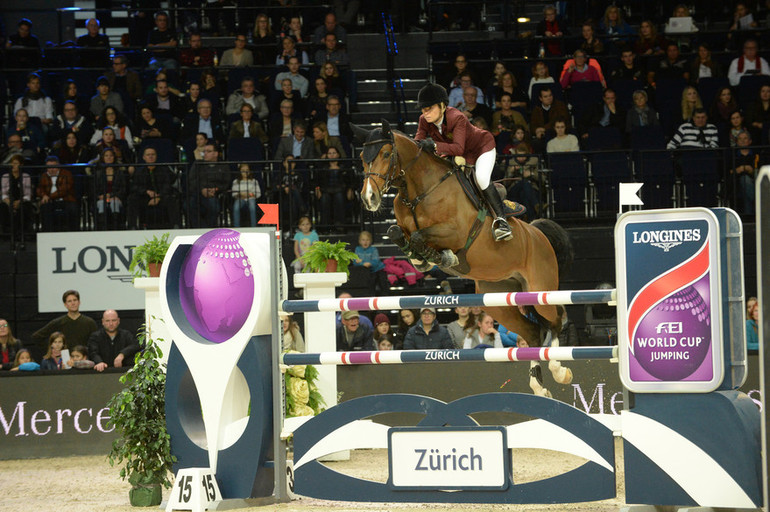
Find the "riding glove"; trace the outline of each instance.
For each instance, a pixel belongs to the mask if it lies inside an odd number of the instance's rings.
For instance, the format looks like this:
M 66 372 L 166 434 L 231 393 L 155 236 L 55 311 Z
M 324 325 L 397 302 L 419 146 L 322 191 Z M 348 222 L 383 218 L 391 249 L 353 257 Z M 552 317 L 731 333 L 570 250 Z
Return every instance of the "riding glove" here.
M 424 139 L 417 141 L 419 147 L 424 151 L 434 153 L 436 148 L 435 142 L 429 137 Z

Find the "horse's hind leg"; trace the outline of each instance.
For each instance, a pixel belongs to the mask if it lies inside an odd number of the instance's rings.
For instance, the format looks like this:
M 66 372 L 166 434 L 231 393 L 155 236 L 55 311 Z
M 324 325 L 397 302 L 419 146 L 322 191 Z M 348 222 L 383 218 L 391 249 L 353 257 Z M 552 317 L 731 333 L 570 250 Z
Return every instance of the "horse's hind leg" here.
M 573 372 L 567 367 L 562 365 L 560 361 L 556 360 L 551 360 L 548 365 L 554 379 L 559 384 L 567 385 L 571 383 L 573 379 Z M 558 347 L 559 343 L 558 336 L 554 336 L 550 338 L 550 347 Z M 550 330 L 548 336 L 550 336 L 551 332 Z M 548 344 L 544 344 L 544 346 L 549 346 Z

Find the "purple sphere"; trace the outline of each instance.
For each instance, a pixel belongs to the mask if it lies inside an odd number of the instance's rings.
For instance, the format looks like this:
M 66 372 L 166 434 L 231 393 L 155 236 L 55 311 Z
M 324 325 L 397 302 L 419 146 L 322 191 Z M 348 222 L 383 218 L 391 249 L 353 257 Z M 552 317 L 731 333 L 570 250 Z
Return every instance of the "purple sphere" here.
M 181 304 L 188 322 L 195 331 L 209 341 L 220 343 L 227 341 L 242 328 L 250 312 L 254 296 L 254 280 L 251 264 L 239 241 L 240 233 L 229 229 L 215 229 L 199 237 L 190 250 L 183 263 L 179 287 Z
M 711 341 L 710 314 L 709 308 L 698 291 L 691 285 L 668 297 L 660 303 L 643 318 L 634 336 L 634 354 L 640 365 L 652 376 L 665 381 L 678 381 L 690 376 L 701 366 L 709 350 Z

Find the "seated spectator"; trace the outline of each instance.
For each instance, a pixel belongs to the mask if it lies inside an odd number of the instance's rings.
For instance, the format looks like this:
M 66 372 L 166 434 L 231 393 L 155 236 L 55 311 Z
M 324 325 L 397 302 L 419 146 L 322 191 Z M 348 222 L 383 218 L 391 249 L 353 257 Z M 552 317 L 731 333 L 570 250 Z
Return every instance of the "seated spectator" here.
M 759 303 L 755 298 L 752 304 L 751 299 L 747 302 L 746 338 L 747 342 L 747 349 L 751 351 L 759 351 L 758 323 L 759 321 Z
M 575 152 L 580 150 L 578 140 L 575 135 L 567 133 L 567 124 L 565 120 L 560 119 L 555 121 L 554 128 L 556 134 L 553 138 L 549 140 L 546 147 L 546 151 L 549 153 Z
M 325 122 L 329 135 L 340 138 L 343 144 L 343 146 L 353 140 L 353 134 L 349 124 L 351 120 L 349 115 L 341 112 L 342 103 L 339 97 L 332 95 L 327 96 L 326 112 L 317 116 L 312 122 Z
M 367 231 L 361 231 L 358 237 L 358 244 L 354 249 L 357 259 L 352 262 L 353 265 L 363 267 L 369 269 L 374 281 L 374 286 L 373 290 L 378 290 L 380 294 L 384 294 L 391 288 L 385 270 L 385 266 L 380 257 L 379 252 L 373 244 L 373 236 L 371 232 Z M 342 192 L 332 194 L 327 186 L 324 191 L 326 196 L 334 195 L 335 208 L 338 207 L 342 213 L 345 198 Z M 332 163 L 336 157 L 331 154 L 336 152 L 332 147 L 328 157 Z M 377 319 L 385 315 L 381 313 L 375 317 L 374 327 L 379 327 Z M 349 189 L 348 200 L 349 202 L 353 196 L 352 189 Z M 344 222 L 344 216 L 340 212 L 339 219 L 339 223 Z
M 113 107 L 122 114 L 124 113 L 124 105 L 122 99 L 118 93 L 111 91 L 108 79 L 104 76 L 100 76 L 97 81 L 97 93 L 90 99 L 90 112 L 93 119 L 98 122 L 103 111 L 108 107 Z
M 711 77 L 720 78 L 725 76 L 722 65 L 717 61 L 712 58 L 711 50 L 706 42 L 699 44 L 697 54 L 690 67 L 690 84 L 697 85 L 701 78 Z
M 464 90 L 469 87 L 474 89 L 476 92 L 476 99 L 477 103 L 484 103 L 484 95 L 482 90 L 473 84 L 472 79 L 470 74 L 466 72 L 460 78 L 461 85 L 449 91 L 448 97 L 450 106 L 460 109 L 464 107 L 465 103 L 463 98 Z
M 240 112 L 241 119 L 233 122 L 230 126 L 228 135 L 228 139 L 243 138 L 253 138 L 258 139 L 263 144 L 268 142 L 268 137 L 261 125 L 262 124 L 253 118 L 253 107 L 248 103 L 243 103 L 240 108 Z
M 0 177 L 0 224 L 6 232 L 19 233 L 32 233 L 33 214 L 32 193 L 33 195 L 32 181 L 30 175 L 22 170 L 24 159 L 21 155 L 17 154 L 10 158 L 10 170 Z M 8 350 L 16 351 L 19 347 L 14 348 L 12 343 L 7 343 L 8 339 L 3 337 L 3 330 L 10 336 L 12 341 L 14 341 L 6 320 L 0 318 L 0 344 L 2 344 L 2 369 L 9 369 L 5 366 L 11 363 L 15 354 L 10 354 Z M 5 324 L 5 329 L 1 326 Z
M 144 101 L 158 114 L 162 111 L 166 112 L 171 117 L 179 119 L 183 118 L 183 112 L 184 108 L 180 99 L 177 95 L 171 94 L 168 82 L 165 80 L 157 80 L 155 86 L 155 93 L 146 96 Z
M 647 93 L 640 89 L 633 92 L 633 106 L 626 115 L 626 124 L 625 131 L 630 134 L 635 127 L 652 126 L 660 126 L 657 113 L 648 103 Z
M 493 88 L 500 87 L 500 82 L 503 74 L 510 71 L 506 67 L 504 62 L 498 60 L 494 62 L 493 73 L 488 83 L 488 87 Z M 515 77 L 514 82 L 515 84 Z M 497 95 L 494 96 L 497 97 Z
M 94 362 L 88 359 L 88 349 L 83 345 L 76 345 L 70 351 L 70 359 L 66 362 L 66 366 L 69 368 L 89 370 L 94 368 Z
M 128 191 L 128 178 L 122 166 L 118 165 L 115 151 L 111 148 L 105 148 L 100 154 L 93 172 L 93 181 L 94 215 L 98 229 L 114 229 L 122 226 L 122 216 L 124 212 Z
M 390 350 L 395 350 L 395 345 L 398 340 L 395 332 L 391 330 L 390 321 L 385 313 L 378 313 L 375 317 L 374 323 L 375 327 L 375 331 L 374 340 L 379 351 Z
M 246 49 L 247 39 L 245 34 L 237 34 L 235 40 L 235 47 L 227 50 L 223 54 L 219 62 L 219 66 L 227 67 L 231 66 L 236 67 L 254 66 L 254 59 L 251 50 Z
M 745 119 L 740 111 L 736 110 L 730 114 L 729 119 L 728 129 L 726 134 L 727 140 L 721 140 L 720 145 L 724 147 L 727 146 L 733 147 L 737 146 L 737 138 L 741 133 L 749 130 L 745 123 Z
M 420 318 L 413 327 L 409 329 L 404 338 L 403 346 L 404 350 L 410 350 L 419 349 L 423 350 L 432 349 L 453 349 L 454 345 L 450 336 L 445 327 L 439 324 L 436 318 L 436 312 L 435 308 L 426 307 L 421 309 L 420 314 Z
M 448 82 L 447 90 L 450 91 L 457 87 L 461 87 L 461 75 L 466 74 L 470 74 L 471 79 L 471 83 L 481 83 L 478 75 L 475 70 L 470 67 L 468 61 L 466 54 L 462 53 L 458 53 L 453 63 L 453 67 L 450 73 L 451 78 Z
M 326 80 L 328 89 L 330 93 L 339 95 L 341 97 L 348 92 L 337 67 L 333 62 L 327 62 L 320 68 L 320 76 Z
M 274 63 L 274 48 L 277 42 L 276 36 L 273 32 L 268 16 L 261 12 L 257 14 L 255 21 L 252 40 L 253 44 L 256 48 L 255 61 L 261 65 L 268 65 Z
M 511 108 L 519 109 L 523 111 L 527 109 L 529 104 L 529 98 L 518 86 L 515 76 L 510 71 L 505 71 L 500 75 L 499 84 L 494 90 L 494 100 L 495 108 L 501 108 L 501 96 L 505 93 L 509 93 L 511 100 Z M 478 96 L 476 101 L 478 102 Z
M 737 201 L 735 207 L 740 213 L 752 215 L 755 213 L 755 179 L 759 157 L 751 147 L 752 141 L 749 132 L 744 131 L 737 135 L 737 143 L 732 160 L 733 165 L 729 172 L 733 180 L 728 180 L 728 197 L 733 196 L 730 192 L 734 184 Z
M 181 110 L 183 113 L 183 118 L 186 118 L 197 113 L 197 103 L 202 97 L 202 88 L 200 83 L 194 81 L 189 83 L 187 93 L 181 100 Z
M 606 88 L 603 92 L 602 101 L 591 108 L 586 114 L 583 120 L 580 132 L 582 138 L 587 138 L 589 130 L 594 127 L 614 127 L 621 133 L 626 129 L 626 111 L 616 103 L 616 94 L 614 90 L 610 88 Z
M 313 34 L 313 44 L 322 45 L 325 36 L 329 33 L 333 33 L 338 41 L 345 45 L 346 41 L 346 31 L 342 26 L 338 24 L 336 16 L 333 12 L 330 12 L 325 15 L 323 25 L 316 28 Z
M 538 61 L 532 68 L 532 77 L 529 84 L 528 93 L 529 98 L 534 102 L 537 98 L 532 97 L 533 86 L 537 84 L 555 83 L 554 79 L 550 75 L 547 65 L 543 61 Z
M 201 97 L 204 97 L 212 101 L 212 104 L 217 104 L 221 95 L 221 88 L 218 82 L 216 73 L 210 69 L 206 69 L 202 71 L 200 80 L 201 86 Z
M 215 53 L 212 49 L 203 47 L 201 34 L 197 32 L 192 32 L 189 37 L 189 47 L 181 50 L 180 55 L 180 62 L 182 66 L 197 68 L 206 68 L 214 66 L 214 57 Z
M 729 83 L 734 87 L 738 86 L 742 77 L 748 75 L 770 75 L 770 67 L 765 59 L 758 55 L 758 41 L 754 39 L 747 39 L 743 45 L 743 52 L 741 56 L 733 59 L 729 67 L 728 74 Z
M 147 46 L 152 56 L 148 66 L 151 69 L 178 69 L 179 65 L 176 59 L 176 55 L 175 50 L 178 45 L 178 38 L 175 31 L 169 27 L 169 18 L 167 12 L 160 11 L 155 14 L 155 27 L 150 33 L 148 37 Z
M 101 138 L 94 143 L 92 142 L 93 149 L 96 154 L 101 154 L 104 150 L 108 148 L 112 149 L 115 153 L 117 161 L 121 163 L 131 162 L 133 159 L 130 153 L 130 149 L 125 140 L 120 140 L 116 138 L 114 128 L 107 126 L 101 130 Z
M 689 80 L 689 73 L 686 59 L 681 57 L 679 48 L 677 44 L 669 41 L 666 47 L 666 55 L 660 62 L 656 70 L 656 80 L 662 79 L 673 80 L 680 79 Z
M 523 205 L 527 210 L 526 215 L 528 220 L 532 221 L 540 216 L 540 178 L 539 161 L 537 157 L 533 155 L 533 150 L 525 141 L 506 150 L 506 155 L 514 155 L 507 161 L 506 176 L 507 199 Z
M 336 328 L 336 351 L 365 351 L 375 350 L 372 334 L 368 327 L 361 325 L 359 321 L 359 312 L 351 310 L 342 313 L 341 319 L 342 325 Z
M 220 208 L 220 198 L 228 192 L 229 178 L 229 170 L 227 164 L 219 163 L 219 146 L 212 140 L 208 140 L 204 150 L 204 159 L 195 161 L 187 174 L 187 218 L 189 226 L 195 228 L 201 227 L 212 228 L 216 226 Z
M 328 226 L 342 226 L 345 222 L 345 214 L 347 207 L 355 196 L 352 186 L 352 170 L 349 166 L 340 162 L 341 155 L 336 147 L 330 146 L 322 157 L 328 161 L 326 166 L 320 165 L 316 170 L 314 183 L 315 187 L 315 199 L 320 201 L 320 207 L 322 222 Z
M 710 112 L 710 119 L 716 124 L 725 125 L 729 124 L 731 114 L 739 109 L 739 106 L 733 95 L 731 87 L 721 87 L 718 91 L 714 99 Z
M 157 93 L 157 85 L 159 81 L 165 81 L 167 84 L 169 93 L 174 96 L 179 97 L 183 96 L 183 94 L 179 88 L 170 80 L 167 72 L 164 68 L 160 68 L 155 73 L 154 80 L 148 84 L 145 90 L 146 95 L 151 95 Z
M 102 139 L 105 128 L 111 128 L 116 138 L 125 142 L 129 149 L 133 149 L 134 145 L 132 133 L 123 115 L 112 106 L 108 106 L 103 111 L 97 124 L 97 128 L 91 139 L 91 145 L 95 145 Z
M 204 133 L 197 133 L 195 136 L 195 146 L 192 150 L 193 156 L 192 160 L 196 161 L 199 160 L 203 160 L 205 153 L 205 147 L 208 142 L 208 136 Z
M 237 7 L 238 3 L 234 0 L 213 0 L 205 3 L 205 12 L 210 21 L 214 37 L 223 37 L 233 35 L 236 29 L 235 14 L 235 10 L 231 7 Z
M 257 207 L 257 201 L 262 195 L 260 184 L 253 176 L 248 163 L 241 163 L 239 166 L 239 174 L 237 178 L 233 180 L 231 187 L 231 192 L 233 200 L 232 205 L 232 218 L 234 227 L 239 228 L 241 224 L 241 209 L 248 209 L 249 213 L 251 227 L 256 227 L 257 223 L 256 217 Z
M 691 86 L 687 86 L 683 91 L 681 97 L 681 115 L 680 121 L 684 122 L 690 120 L 695 109 L 704 107 L 697 89 Z
M 54 332 L 49 337 L 47 346 L 47 350 L 42 360 L 40 368 L 42 370 L 59 370 L 63 369 L 62 350 L 67 349 L 67 346 L 64 334 L 60 332 Z
M 502 149 L 501 154 L 507 154 L 514 148 L 525 142 L 528 147 L 532 146 L 532 142 L 531 137 L 524 125 L 515 125 L 511 131 L 511 135 L 506 145 L 502 148 L 498 147 L 498 151 Z
M 139 116 L 135 125 L 138 135 L 141 139 L 158 138 L 173 139 L 173 132 L 169 123 L 162 119 L 157 119 L 151 106 L 145 104 L 140 106 L 139 111 Z
M 549 138 L 553 134 L 554 124 L 556 120 L 562 120 L 569 119 L 569 113 L 566 104 L 560 100 L 554 99 L 553 92 L 549 89 L 541 89 L 537 105 L 533 106 L 530 125 L 530 130 L 537 139 Z
M 292 136 L 288 137 L 281 137 L 274 155 L 274 159 L 278 160 L 282 160 L 287 156 L 291 155 L 295 158 L 300 158 L 305 160 L 314 158 L 314 145 L 312 140 L 306 137 L 306 123 L 302 120 L 295 120 L 293 125 Z
M 62 140 L 68 133 L 74 133 L 81 145 L 89 144 L 94 131 L 92 124 L 83 116 L 80 115 L 77 104 L 71 100 L 67 100 L 62 109 L 62 114 L 57 116 L 49 131 L 49 140 L 55 141 Z
M 11 327 L 6 319 L 0 319 L 0 370 L 10 370 L 13 366 L 16 355 L 17 352 L 23 349 L 23 343 L 13 335 Z
M 315 64 L 319 66 L 326 62 L 332 62 L 336 65 L 350 65 L 350 58 L 344 48 L 339 47 L 335 34 L 329 32 L 324 38 L 323 43 L 324 47 L 316 51 L 314 58 Z
M 296 222 L 301 232 L 305 221 L 310 225 L 307 215 L 302 217 L 300 212 L 307 212 L 306 202 L 304 198 L 307 169 L 301 165 L 298 166 L 296 161 L 292 155 L 287 155 L 283 160 L 281 169 L 282 171 L 278 192 L 279 200 L 280 204 L 289 205 L 280 212 L 281 224 L 285 226 L 290 225 Z M 293 262 L 295 271 L 303 266 L 302 262 Z M 298 232 L 294 239 L 296 243 Z M 297 246 L 295 242 L 295 256 Z
M 22 137 L 16 133 L 10 133 L 7 138 L 6 147 L 5 151 L 2 154 L 2 159 L 0 162 L 3 165 L 10 165 L 12 157 L 21 156 L 22 161 L 29 160 L 31 161 L 35 160 L 38 154 L 36 150 L 25 150 L 23 147 Z
M 301 17 L 297 15 L 292 15 L 289 19 L 288 23 L 283 28 L 282 32 L 286 35 L 293 38 L 296 43 L 310 42 L 310 38 L 305 32 L 302 22 Z
M 548 56 L 561 56 L 563 52 L 561 45 L 561 41 L 564 35 L 569 33 L 565 23 L 557 19 L 557 15 L 556 8 L 550 4 L 545 6 L 543 11 L 544 19 L 539 22 L 536 28 L 536 35 L 545 39 L 545 51 Z
M 573 55 L 573 59 L 566 62 L 560 78 L 560 86 L 565 90 L 571 87 L 572 83 L 583 82 L 600 82 L 603 86 L 607 86 L 598 63 L 594 64 L 597 61 L 590 61 L 584 51 L 580 50 L 576 50 Z
M 89 162 L 90 152 L 88 147 L 80 143 L 75 133 L 69 132 L 64 138 L 55 142 L 52 149 L 51 153 L 59 158 L 61 165 L 67 165 L 85 163 Z
M 182 140 L 189 140 L 193 138 L 196 133 L 205 133 L 209 139 L 215 140 L 218 144 L 224 142 L 225 138 L 220 119 L 216 116 L 212 114 L 212 106 L 210 101 L 206 99 L 201 99 L 198 103 L 198 110 L 196 115 L 186 118 L 183 124 L 181 135 Z
M 89 110 L 89 100 L 79 95 L 77 84 L 71 79 L 67 79 L 64 83 L 62 90 L 62 97 L 56 106 L 56 110 L 59 114 L 63 113 L 63 108 L 66 102 L 71 101 L 77 106 L 77 111 L 83 115 L 87 115 Z
M 99 34 L 100 26 L 99 22 L 96 18 L 86 19 L 86 25 L 87 33 L 77 38 L 76 43 L 78 47 L 85 48 L 101 48 L 106 49 L 110 48 L 109 38 L 104 34 Z M 102 67 L 106 54 L 102 55 L 81 52 L 79 62 L 81 67 L 94 67 L 92 68 Z
M 305 352 L 305 342 L 300 331 L 299 325 L 293 318 L 292 314 L 280 312 L 279 316 L 282 322 L 282 352 L 287 352 L 291 351 L 300 352 Z
M 403 349 L 403 343 L 407 333 L 411 327 L 415 326 L 420 315 L 418 310 L 403 309 L 398 312 L 398 317 L 396 335 L 397 341 L 395 347 L 398 350 Z
M 753 132 L 753 138 L 757 138 L 757 140 L 761 140 L 761 135 L 764 131 L 765 126 L 770 122 L 770 85 L 763 85 L 760 89 L 758 99 L 746 110 L 746 123 Z
M 91 334 L 88 340 L 88 349 L 91 359 L 95 363 L 94 370 L 101 372 L 110 367 L 131 367 L 134 363 L 134 357 L 141 348 L 135 336 L 131 334 L 128 330 L 119 328 L 120 318 L 115 310 L 108 309 L 104 311 L 102 318 L 102 327 Z
M 17 99 L 13 109 L 14 113 L 22 108 L 26 110 L 29 118 L 38 118 L 44 127 L 53 123 L 54 113 L 53 101 L 41 89 L 41 82 L 38 73 L 30 73 L 27 77 L 27 87 L 22 96 Z
M 596 37 L 594 26 L 592 20 L 587 20 L 583 22 L 581 29 L 580 49 L 589 55 L 603 55 L 605 52 L 604 45 L 602 41 Z
M 623 13 L 619 6 L 611 3 L 605 10 L 604 15 L 599 23 L 599 31 L 608 36 L 605 40 L 605 49 L 609 51 L 612 46 L 616 47 L 621 47 L 629 43 L 630 37 L 634 32 L 633 30 L 623 17 Z
M 276 56 L 275 63 L 278 66 L 288 66 L 291 57 L 295 57 L 304 65 L 308 65 L 310 62 L 307 53 L 303 50 L 297 50 L 295 40 L 287 35 L 281 39 L 282 45 L 282 52 Z
M 267 119 L 269 112 L 265 96 L 256 91 L 254 79 L 250 77 L 242 79 L 240 89 L 233 92 L 228 98 L 225 110 L 226 115 L 238 113 L 242 104 L 249 104 L 256 115 L 256 119 L 263 121 Z
M 477 348 L 503 348 L 502 341 L 500 335 L 494 326 L 494 319 L 488 314 L 482 311 L 476 319 L 475 324 L 466 330 L 466 335 L 464 339 L 462 348 L 466 349 Z
M 466 87 L 463 92 L 463 105 L 460 110 L 468 119 L 471 122 L 478 118 L 483 118 L 488 127 L 491 124 L 492 118 L 492 110 L 484 104 L 477 103 L 477 89 L 473 87 Z
M 122 55 L 115 55 L 112 60 L 112 70 L 105 73 L 110 85 L 110 89 L 115 92 L 125 94 L 132 100 L 137 101 L 142 97 L 142 87 L 141 80 L 138 73 L 128 69 L 128 62 L 126 57 Z
M 509 93 L 505 92 L 500 95 L 500 110 L 495 111 L 492 115 L 490 125 L 492 133 L 496 136 L 505 131 L 513 131 L 516 126 L 521 126 L 527 128 L 528 124 L 520 112 L 512 108 L 512 99 Z
M 163 225 L 180 226 L 179 206 L 172 187 L 176 179 L 172 172 L 167 166 L 157 164 L 157 151 L 151 147 L 145 147 L 141 158 L 146 165 L 137 167 L 131 178 L 130 191 L 128 202 L 129 229 L 144 228 L 148 226 L 159 224 Z
M 671 21 L 677 18 L 690 18 L 692 22 L 692 16 L 688 7 L 683 4 L 679 4 L 674 7 L 671 17 L 664 27 L 664 32 L 667 36 L 678 44 L 683 52 L 691 53 L 693 38 L 692 34 L 699 31 L 695 23 L 691 23 L 689 31 L 684 31 L 681 26 L 672 25 Z
M 32 34 L 32 22 L 26 18 L 22 18 L 17 25 L 17 33 L 10 35 L 6 43 L 6 48 L 11 49 L 29 49 L 25 52 L 17 55 L 9 55 L 5 65 L 16 68 L 36 68 L 39 64 L 41 53 L 41 47 L 38 37 Z
M 284 100 L 291 101 L 295 112 L 300 117 L 304 111 L 304 107 L 305 103 L 299 90 L 293 89 L 293 85 L 290 78 L 285 78 L 281 80 L 281 86 L 280 91 L 274 94 L 272 98 L 269 110 L 272 114 L 280 113 L 280 107 Z
M 7 135 L 18 135 L 21 139 L 23 149 L 32 155 L 41 153 L 45 147 L 45 138 L 41 128 L 35 123 L 30 121 L 30 117 L 26 108 L 20 108 L 15 111 L 14 120 L 10 122 L 6 131 Z
M 621 66 L 612 70 L 610 77 L 611 81 L 620 80 L 636 80 L 641 82 L 645 80 L 646 72 L 636 61 L 636 55 L 631 48 L 626 47 L 621 50 Z
M 292 83 L 292 89 L 300 91 L 301 98 L 307 97 L 309 85 L 308 81 L 299 71 L 300 64 L 296 56 L 288 57 L 288 62 L 287 64 L 288 70 L 278 73 L 275 79 L 274 86 L 276 90 L 281 90 L 281 84 L 282 80 L 288 78 Z
M 338 156 L 342 158 L 347 158 L 346 153 L 342 147 L 339 137 L 334 136 L 330 136 L 325 122 L 321 121 L 313 123 L 312 130 L 314 149 L 314 158 L 324 158 L 329 148 L 333 147 L 337 149 Z
M 640 25 L 639 37 L 634 44 L 634 52 L 640 56 L 657 56 L 665 54 L 668 42 L 662 35 L 658 34 L 655 26 L 651 20 L 643 20 Z
M 312 119 L 316 117 L 320 113 L 324 111 L 326 107 L 326 103 L 329 93 L 327 90 L 327 84 L 325 79 L 321 77 L 317 77 L 314 81 L 306 103 L 308 116 Z M 283 88 L 283 82 L 282 84 L 282 90 Z
M 53 155 L 46 158 L 46 169 L 41 175 L 37 190 L 37 197 L 39 201 L 42 224 L 42 230 L 46 232 L 55 231 L 54 217 L 56 210 L 61 210 L 64 216 L 65 224 L 60 231 L 77 231 L 79 226 L 79 206 L 74 188 L 74 179 L 69 170 L 60 167 L 59 159 Z
M 741 47 L 741 41 L 745 42 L 741 33 L 758 27 L 758 23 L 753 14 L 750 10 L 747 2 L 736 2 L 733 17 L 733 21 L 729 28 L 728 37 L 729 42 L 728 45 L 731 49 L 735 49 Z
M 272 114 L 268 128 L 268 135 L 271 140 L 271 144 L 277 144 L 278 139 L 284 137 L 290 137 L 292 133 L 294 121 L 301 118 L 298 114 L 294 112 L 293 104 L 291 100 L 285 99 L 281 101 L 279 112 Z
M 693 113 L 692 120 L 685 122 L 678 127 L 674 135 L 667 145 L 667 149 L 692 148 L 717 148 L 719 144 L 717 127 L 712 124 L 708 123 L 708 115 L 704 108 L 696 108 Z

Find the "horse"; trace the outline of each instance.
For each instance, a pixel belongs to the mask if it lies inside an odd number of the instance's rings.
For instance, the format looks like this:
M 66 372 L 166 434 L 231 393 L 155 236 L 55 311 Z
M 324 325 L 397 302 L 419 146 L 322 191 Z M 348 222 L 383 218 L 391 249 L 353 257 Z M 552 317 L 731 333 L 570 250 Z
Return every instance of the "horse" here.
M 453 163 L 434 154 L 423 151 L 417 143 L 403 133 L 392 129 L 384 119 L 381 128 L 370 130 L 351 124 L 356 139 L 363 143 L 362 159 L 364 170 L 364 179 L 360 195 L 364 208 L 373 212 L 379 210 L 384 193 L 394 186 L 398 191 L 393 205 L 397 224 L 389 229 L 388 235 L 412 260 L 420 268 L 429 268 L 436 264 L 445 272 L 474 280 L 477 293 L 558 290 L 559 276 L 564 274 L 572 262 L 572 247 L 567 232 L 553 221 L 541 219 L 528 223 L 516 218 L 508 218 L 514 237 L 510 240 L 495 242 L 491 230 L 492 218 L 482 214 L 463 189 L 460 177 L 452 178 L 462 172 Z M 521 336 L 529 346 L 557 346 L 564 310 L 562 306 L 543 304 L 525 308 L 516 306 L 484 308 L 497 322 Z M 537 395 L 551 396 L 543 386 L 539 363 L 532 362 L 529 384 Z M 550 361 L 549 367 L 556 382 L 567 385 L 572 381 L 572 372 L 557 361 Z

